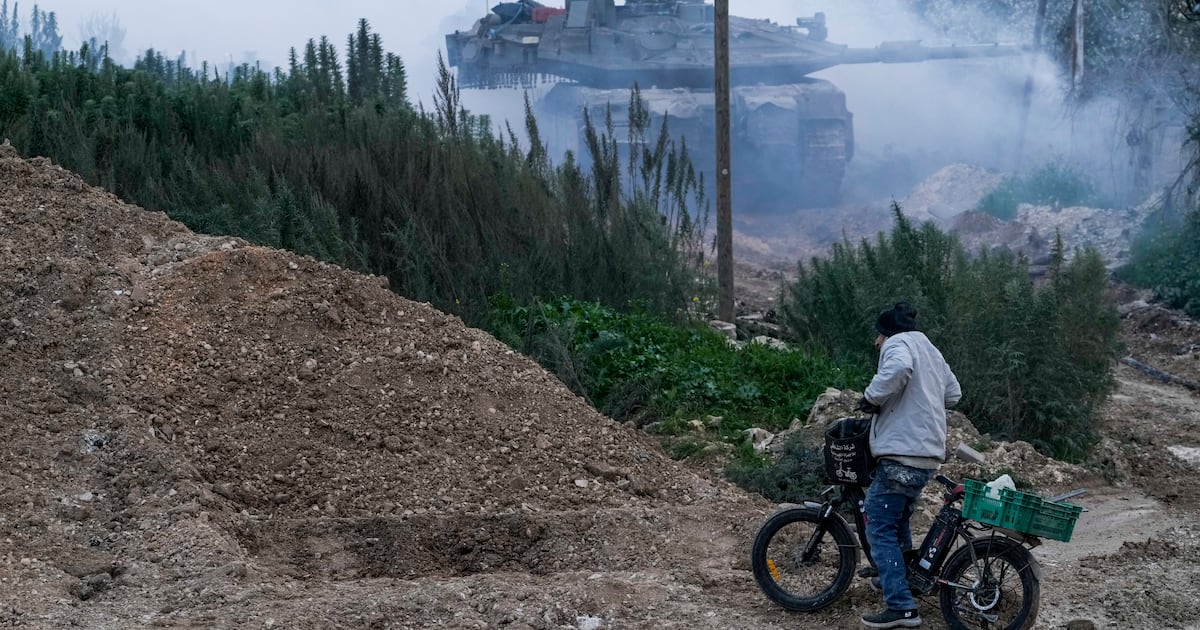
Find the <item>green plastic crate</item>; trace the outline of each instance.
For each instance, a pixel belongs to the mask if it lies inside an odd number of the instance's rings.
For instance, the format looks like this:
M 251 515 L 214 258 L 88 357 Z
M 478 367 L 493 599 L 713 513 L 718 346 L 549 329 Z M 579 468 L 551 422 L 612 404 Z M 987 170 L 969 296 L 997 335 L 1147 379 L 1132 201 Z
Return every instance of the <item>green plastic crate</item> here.
M 1033 519 L 1044 504 L 1043 499 L 1034 495 L 1006 488 L 1000 490 L 1001 500 L 1005 508 L 1001 518 L 1001 527 L 1019 532 L 1028 532 Z
M 1076 522 L 1083 508 L 1069 504 L 1049 502 L 1035 495 L 1009 489 L 1001 489 L 1000 498 L 988 497 L 986 483 L 966 478 L 963 483 L 965 489 L 962 513 L 964 517 L 981 523 L 1064 542 L 1069 542 Z
M 1002 526 L 1005 505 L 1002 500 L 986 496 L 987 488 L 984 483 L 971 479 L 965 479 L 963 483 L 965 489 L 962 512 L 964 518 L 996 526 Z
M 1044 502 L 1039 511 L 1033 515 L 1027 533 L 1038 536 L 1064 542 L 1070 542 L 1074 527 L 1083 508 L 1072 504 Z

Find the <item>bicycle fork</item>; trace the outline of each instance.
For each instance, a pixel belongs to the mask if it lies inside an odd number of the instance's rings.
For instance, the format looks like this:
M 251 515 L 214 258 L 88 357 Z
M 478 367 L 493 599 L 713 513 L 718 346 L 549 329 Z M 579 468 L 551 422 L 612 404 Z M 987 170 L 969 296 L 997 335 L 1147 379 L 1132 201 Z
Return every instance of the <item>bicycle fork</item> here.
M 792 561 L 801 564 L 809 562 L 817 555 L 820 543 L 828 532 L 828 524 L 831 519 L 841 518 L 834 513 L 839 502 L 835 501 L 827 501 L 823 503 L 818 503 L 811 501 L 806 501 L 802 504 L 807 508 L 819 510 L 819 518 L 813 531 L 799 552 L 798 556 L 793 556 Z M 780 580 L 780 573 L 773 559 L 767 559 L 766 563 L 768 571 L 776 581 Z
M 830 518 L 837 518 L 834 514 L 835 503 L 829 502 L 820 505 L 819 508 L 821 510 L 819 523 L 810 536 L 803 549 L 801 557 L 802 562 L 811 560 L 816 550 L 818 545 L 828 531 L 828 523 Z

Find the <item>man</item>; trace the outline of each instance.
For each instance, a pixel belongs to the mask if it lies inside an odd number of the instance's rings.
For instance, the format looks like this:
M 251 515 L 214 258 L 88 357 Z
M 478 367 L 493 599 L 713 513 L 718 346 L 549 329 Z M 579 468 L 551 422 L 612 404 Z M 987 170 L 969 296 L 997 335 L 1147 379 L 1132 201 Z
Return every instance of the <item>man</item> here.
M 901 301 L 877 318 L 875 346 L 880 350 L 878 369 L 859 404 L 859 410 L 875 413 L 871 428 L 871 451 L 878 464 L 866 500 L 867 534 L 887 609 L 877 614 L 863 616 L 862 623 L 869 628 L 919 627 L 921 623 L 915 600 L 909 590 L 903 553 L 913 548 L 909 521 L 920 493 L 945 458 L 946 426 L 945 409 L 957 403 L 961 396 L 960 385 L 940 352 L 918 328 L 915 308 Z

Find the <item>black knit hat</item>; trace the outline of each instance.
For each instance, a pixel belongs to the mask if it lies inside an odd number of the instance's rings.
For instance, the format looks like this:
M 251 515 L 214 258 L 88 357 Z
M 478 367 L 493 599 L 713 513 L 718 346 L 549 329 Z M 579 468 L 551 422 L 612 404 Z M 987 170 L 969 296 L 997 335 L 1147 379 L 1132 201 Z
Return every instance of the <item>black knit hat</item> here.
M 906 302 L 900 302 L 895 304 L 893 308 L 883 311 L 879 316 L 876 323 L 876 328 L 879 333 L 885 336 L 891 336 L 899 333 L 919 330 L 916 320 L 917 316 L 917 310 Z

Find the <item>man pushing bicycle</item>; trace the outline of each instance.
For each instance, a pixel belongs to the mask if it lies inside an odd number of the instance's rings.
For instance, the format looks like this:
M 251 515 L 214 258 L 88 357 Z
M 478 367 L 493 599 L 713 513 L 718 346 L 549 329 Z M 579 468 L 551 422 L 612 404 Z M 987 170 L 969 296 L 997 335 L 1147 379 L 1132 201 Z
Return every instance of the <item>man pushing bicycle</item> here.
M 867 491 L 865 508 L 871 555 L 879 572 L 878 580 L 887 608 L 879 613 L 861 617 L 865 627 L 881 629 L 921 626 L 922 621 L 909 588 L 904 553 L 912 548 L 910 521 L 918 496 L 944 460 L 947 434 L 945 410 L 960 401 L 961 390 L 957 379 L 940 352 L 918 328 L 916 309 L 902 301 L 882 312 L 877 319 L 875 344 L 880 353 L 877 371 L 858 405 L 859 410 L 874 414 L 871 425 L 870 450 L 877 463 L 872 482 Z

